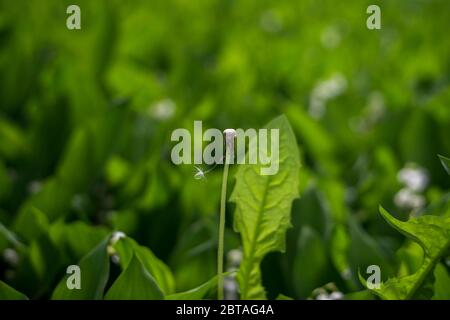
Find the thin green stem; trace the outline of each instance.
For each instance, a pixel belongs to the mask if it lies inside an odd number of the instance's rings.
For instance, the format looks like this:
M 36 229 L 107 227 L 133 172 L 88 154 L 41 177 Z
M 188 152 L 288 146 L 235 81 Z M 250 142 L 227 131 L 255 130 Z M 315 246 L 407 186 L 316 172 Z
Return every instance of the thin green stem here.
M 226 152 L 224 169 L 223 174 L 222 182 L 221 199 L 220 207 L 219 228 L 218 248 L 217 263 L 218 290 L 218 300 L 223 300 L 224 296 L 224 284 L 223 269 L 224 247 L 224 241 L 225 219 L 226 202 L 227 190 L 228 170 L 229 166 L 229 157 L 230 153 L 227 147 L 225 151 Z

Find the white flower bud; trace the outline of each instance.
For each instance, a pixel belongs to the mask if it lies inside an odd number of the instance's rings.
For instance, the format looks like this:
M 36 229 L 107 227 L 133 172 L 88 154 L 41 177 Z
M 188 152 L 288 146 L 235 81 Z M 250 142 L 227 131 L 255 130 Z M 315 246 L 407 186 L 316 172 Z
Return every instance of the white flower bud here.
M 223 132 L 225 136 L 226 153 L 229 154 L 229 159 L 231 159 L 233 158 L 234 150 L 234 141 L 236 136 L 236 132 L 235 129 L 228 128 L 230 129 L 225 129 Z
M 332 292 L 329 296 L 330 299 L 333 300 L 342 300 L 344 298 L 344 294 L 343 293 L 339 291 L 334 291 L 336 292 Z
M 113 245 L 115 244 L 121 239 L 126 237 L 126 235 L 125 233 L 120 231 L 117 231 L 113 233 L 110 240 L 110 245 L 114 246 Z
M 236 138 L 236 133 L 235 129 L 228 128 L 230 129 L 226 129 L 222 132 L 225 134 L 225 138 L 227 143 L 233 143 L 234 141 L 235 136 Z

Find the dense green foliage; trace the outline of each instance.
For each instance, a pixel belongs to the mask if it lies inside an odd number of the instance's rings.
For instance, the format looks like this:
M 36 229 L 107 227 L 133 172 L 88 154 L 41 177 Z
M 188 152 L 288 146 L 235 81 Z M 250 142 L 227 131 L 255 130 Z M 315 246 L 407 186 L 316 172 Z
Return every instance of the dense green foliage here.
M 194 120 L 202 120 L 204 128 L 262 128 L 266 125 L 280 129 L 280 171 L 274 176 L 257 176 L 255 166 L 231 164 L 225 238 L 226 297 L 317 299 L 339 292 L 347 299 L 450 299 L 450 175 L 450 40 L 448 36 L 450 4 L 449 0 L 344 1 L 322 0 L 193 0 L 74 0 L 0 0 L 0 299 L 205 299 L 217 297 L 216 256 L 222 166 L 218 166 L 203 179 L 194 179 L 193 165 L 174 165 L 170 160 L 171 132 L 177 128 L 192 129 Z M 382 30 L 366 29 L 366 7 L 376 2 L 382 9 Z M 82 9 L 82 30 L 66 29 L 66 6 L 75 3 Z M 364 286 L 369 265 L 381 266 L 382 288 L 368 291 Z M 66 267 L 75 264 L 80 265 L 82 290 L 68 290 Z

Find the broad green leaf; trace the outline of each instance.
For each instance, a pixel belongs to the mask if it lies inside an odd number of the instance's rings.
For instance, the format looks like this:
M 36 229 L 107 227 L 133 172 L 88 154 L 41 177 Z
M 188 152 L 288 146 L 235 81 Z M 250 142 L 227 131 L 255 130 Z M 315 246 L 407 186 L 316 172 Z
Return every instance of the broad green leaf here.
M 20 155 L 28 152 L 30 148 L 27 141 L 26 136 L 22 129 L 14 123 L 7 121 L 4 117 L 0 117 L 0 141 L 3 141 L 0 144 L 0 157 L 8 159 L 14 159 Z
M 348 232 L 348 211 L 345 196 L 345 185 L 338 180 L 327 178 L 320 181 L 319 188 L 325 196 L 326 205 L 323 206 L 327 217 L 327 228 L 324 232 L 328 241 L 330 248 L 330 255 L 333 264 L 342 276 L 349 274 L 349 270 L 351 273 L 351 268 L 349 256 L 349 250 L 351 243 L 351 232 Z M 351 281 L 351 277 L 344 276 L 348 286 L 354 287 L 354 283 Z
M 41 234 L 47 232 L 49 226 L 49 222 L 47 216 L 43 212 L 36 208 L 29 206 L 31 207 L 26 207 L 22 210 L 20 212 L 15 222 L 14 226 L 14 230 L 28 241 L 31 241 L 36 238 Z
M 306 152 L 312 155 L 317 163 L 320 171 L 323 171 L 330 175 L 334 175 L 339 169 L 338 163 L 331 159 L 335 159 L 336 145 L 333 140 L 333 138 L 318 121 L 310 117 L 306 111 L 304 111 L 302 107 L 298 105 L 289 105 L 287 108 L 287 114 L 292 123 L 293 128 L 295 132 L 302 140 L 301 142 L 304 146 Z
M 450 300 L 450 275 L 449 273 L 446 269 L 443 264 L 438 264 L 435 269 L 434 272 L 435 279 L 436 279 L 434 287 L 434 292 L 433 299 L 436 300 Z
M 433 288 L 433 271 L 436 265 L 450 246 L 450 216 L 423 216 L 416 218 L 412 218 L 406 222 L 399 221 L 393 217 L 380 206 L 380 213 L 389 224 L 406 236 L 419 244 L 424 251 L 424 257 L 423 262 L 419 269 L 414 273 L 408 276 L 392 278 L 381 284 L 380 289 L 372 289 L 372 292 L 384 299 L 398 299 L 398 300 L 415 298 L 422 299 L 431 297 Z
M 110 300 L 158 300 L 164 299 L 164 295 L 156 283 L 154 279 L 141 262 L 139 258 L 133 253 L 130 261 L 127 267 L 119 276 L 105 295 L 105 299 Z
M 70 257 L 76 260 L 80 259 L 84 256 L 106 237 L 108 233 L 107 229 L 103 227 L 89 225 L 81 221 L 77 221 L 72 223 L 66 224 L 58 220 L 57 222 L 53 223 L 49 229 L 50 237 L 55 244 Z
M 40 282 L 40 290 L 52 284 L 56 280 L 58 280 L 59 274 L 58 272 L 64 263 L 61 258 L 61 251 L 56 247 L 47 234 L 42 234 L 37 238 L 32 240 L 26 253 L 29 259 L 35 275 L 36 275 Z
M 81 271 L 81 289 L 77 289 L 69 290 L 67 287 L 67 280 L 69 275 L 66 274 L 60 282 L 53 293 L 52 299 L 59 300 L 77 300 L 102 299 L 104 290 L 109 277 L 109 257 L 107 252 L 107 248 L 109 241 L 109 236 L 108 236 L 85 256 L 80 261 L 78 265 Z
M 171 262 L 178 291 L 183 292 L 199 286 L 217 274 L 216 257 L 216 250 L 217 242 L 215 242 L 217 227 L 214 221 L 198 221 L 192 224 L 181 234 L 177 245 L 172 253 Z M 236 248 L 240 246 L 239 234 L 231 231 L 225 230 L 225 248 Z
M 8 285 L 2 281 L 0 279 L 0 300 L 28 300 L 28 298 L 23 294 Z
M 293 276 L 294 286 L 299 297 L 307 298 L 310 294 L 317 286 L 319 284 L 326 283 L 326 275 L 330 264 L 328 260 L 325 243 L 317 232 L 308 226 L 303 226 L 300 233 L 297 246 L 297 254 L 294 261 L 293 270 Z
M 217 275 L 203 284 L 193 289 L 184 292 L 178 293 L 173 294 L 166 297 L 167 300 L 199 300 L 209 298 L 215 296 L 217 288 Z
M 11 244 L 15 247 L 17 248 L 21 248 L 24 247 L 24 244 L 20 241 L 18 236 L 14 233 L 8 229 L 0 222 L 0 237 L 5 239 L 6 242 Z
M 369 265 L 378 265 L 382 271 L 382 275 L 388 275 L 392 273 L 392 267 L 387 256 L 381 248 L 378 242 L 368 233 L 361 226 L 354 216 L 350 216 L 348 221 L 350 240 L 348 251 L 348 258 L 350 265 L 352 274 L 356 283 L 358 281 L 357 276 L 359 269 L 364 275 Z
M 261 175 L 260 170 L 263 165 L 243 164 L 239 166 L 236 176 L 236 184 L 230 199 L 236 204 L 234 220 L 234 229 L 241 234 L 243 249 L 243 258 L 237 278 L 240 286 L 241 299 L 266 299 L 265 291 L 261 283 L 260 263 L 266 254 L 273 251 L 285 251 L 285 232 L 291 225 L 290 220 L 292 201 L 299 196 L 299 173 L 300 167 L 299 154 L 296 140 L 286 116 L 280 116 L 269 123 L 265 128 L 270 129 L 279 129 L 279 171 L 273 175 Z
M 396 255 L 397 259 L 399 262 L 399 268 L 396 276 L 406 276 L 415 272 L 421 267 L 423 260 L 424 253 L 422 247 L 417 243 L 411 240 L 407 240 L 400 249 L 397 250 Z
M 440 160 L 442 164 L 442 165 L 448 174 L 450 175 L 450 158 L 445 157 L 441 155 L 438 155 Z
M 165 294 L 170 294 L 174 292 L 175 288 L 175 282 L 172 273 L 165 263 L 158 259 L 148 247 L 141 246 L 132 239 L 128 237 L 119 239 L 114 245 L 114 248 L 119 256 L 122 269 L 125 269 L 128 265 L 134 253 L 137 256 L 145 268 L 150 274 L 164 293 Z

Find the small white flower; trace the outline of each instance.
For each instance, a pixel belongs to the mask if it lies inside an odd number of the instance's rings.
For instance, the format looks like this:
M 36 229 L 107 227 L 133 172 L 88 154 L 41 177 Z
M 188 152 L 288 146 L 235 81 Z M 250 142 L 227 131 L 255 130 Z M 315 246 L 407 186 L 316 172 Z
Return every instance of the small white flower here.
M 238 284 L 234 276 L 226 276 L 224 279 L 224 291 L 225 299 L 228 300 L 237 300 L 238 298 Z
M 422 195 L 414 193 L 411 189 L 405 188 L 403 188 L 395 195 L 394 200 L 395 204 L 400 208 L 407 209 L 418 209 L 424 206 L 425 204 L 425 199 Z
M 243 254 L 241 250 L 239 249 L 233 249 L 228 252 L 227 257 L 228 261 L 231 266 L 235 267 L 239 266 L 241 261 L 242 261 Z
M 341 277 L 345 280 L 350 280 L 352 275 L 351 269 L 349 268 L 347 268 L 341 272 Z
M 115 254 L 114 253 L 111 257 L 111 261 L 115 264 L 118 265 L 120 263 L 120 259 L 119 255 Z
M 150 106 L 148 113 L 155 119 L 160 120 L 166 120 L 172 117 L 175 113 L 176 105 L 174 101 L 170 99 L 167 99 L 169 98 L 158 101 Z
M 397 178 L 401 183 L 405 184 L 405 186 L 413 191 L 417 192 L 421 192 L 425 189 L 428 184 L 429 180 L 427 172 L 423 169 L 413 165 L 409 164 L 398 172 Z
M 32 181 L 28 186 L 29 193 L 31 194 L 35 194 L 39 192 L 42 188 L 42 183 L 39 181 Z
M 330 295 L 326 293 L 321 293 L 316 296 L 316 300 L 331 300 Z
M 120 231 L 117 231 L 113 233 L 110 240 L 110 245 L 112 246 L 116 244 L 119 240 L 126 237 L 126 235 L 125 233 Z
M 310 96 L 309 111 L 310 115 L 315 118 L 321 118 L 325 112 L 325 108 L 327 101 L 340 95 L 346 90 L 347 86 L 347 80 L 342 74 L 338 73 L 326 80 L 318 82 L 312 91 Z
M 344 298 L 344 294 L 342 292 L 338 291 L 334 291 L 329 294 L 324 292 L 320 293 L 316 296 L 316 300 L 341 300 Z
M 331 301 L 332 300 L 342 300 L 344 298 L 344 294 L 343 293 L 339 291 L 334 291 L 336 292 L 332 292 L 329 296 Z
M 4 250 L 3 254 L 4 260 L 12 266 L 17 266 L 19 263 L 19 256 L 16 250 L 9 248 L 8 248 Z

